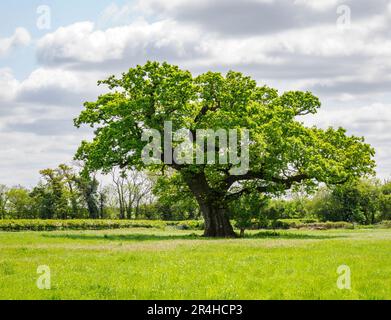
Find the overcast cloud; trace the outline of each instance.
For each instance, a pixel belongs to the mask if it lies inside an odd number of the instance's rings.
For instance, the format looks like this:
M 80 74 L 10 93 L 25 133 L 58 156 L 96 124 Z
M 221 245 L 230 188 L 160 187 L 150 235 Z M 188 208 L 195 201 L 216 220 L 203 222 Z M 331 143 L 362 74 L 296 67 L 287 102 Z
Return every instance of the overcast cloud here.
M 0 183 L 33 185 L 38 180 L 38 170 L 71 160 L 80 140 L 89 136 L 89 130 L 77 130 L 72 125 L 72 120 L 81 110 L 84 101 L 93 99 L 103 91 L 95 85 L 97 81 L 149 60 L 167 61 L 188 69 L 196 74 L 209 70 L 225 72 L 232 69 L 244 72 L 253 77 L 261 84 L 267 84 L 281 90 L 311 90 L 320 97 L 324 107 L 315 117 L 304 119 L 309 125 L 346 127 L 349 133 L 362 136 L 377 149 L 378 177 L 389 178 L 391 171 L 391 42 L 391 0 L 366 1 L 362 0 L 246 0 L 242 1 L 226 0 L 209 1 L 205 0 L 142 0 L 125 3 L 107 2 L 106 8 L 94 16 L 88 16 L 45 31 L 27 30 L 22 21 L 15 21 L 14 33 L 0 35 L 0 134 L 2 153 L 0 160 Z M 27 77 L 16 77 L 14 70 L 20 69 L 25 57 L 30 62 L 32 55 L 36 63 L 23 65 Z M 57 12 L 54 5 L 51 9 L 53 15 L 71 15 L 67 12 Z

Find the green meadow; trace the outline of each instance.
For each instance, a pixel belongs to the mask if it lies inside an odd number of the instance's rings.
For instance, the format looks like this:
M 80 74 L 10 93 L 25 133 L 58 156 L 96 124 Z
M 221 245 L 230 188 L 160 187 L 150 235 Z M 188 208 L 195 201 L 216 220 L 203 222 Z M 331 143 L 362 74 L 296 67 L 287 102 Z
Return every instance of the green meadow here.
M 251 232 L 243 239 L 205 239 L 198 232 L 169 229 L 137 229 L 90 231 L 0 232 L 0 299 L 391 299 L 391 229 L 367 229 L 314 231 L 304 230 L 272 231 Z M 37 269 L 41 264 L 50 267 L 51 290 L 38 289 L 36 282 L 39 276 Z M 351 289 L 338 289 L 337 284 L 338 275 L 337 268 L 341 265 L 349 266 L 351 274 Z

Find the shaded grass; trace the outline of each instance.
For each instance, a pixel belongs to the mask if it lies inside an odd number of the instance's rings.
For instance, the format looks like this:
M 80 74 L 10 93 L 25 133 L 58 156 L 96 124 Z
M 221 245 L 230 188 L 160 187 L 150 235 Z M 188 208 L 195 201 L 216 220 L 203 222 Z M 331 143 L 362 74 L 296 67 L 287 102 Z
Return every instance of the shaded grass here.
M 48 234 L 43 235 L 44 237 L 51 238 L 63 238 L 75 240 L 94 240 L 117 241 L 155 241 L 174 240 L 178 240 L 182 239 L 186 240 L 197 239 L 206 239 L 194 233 L 186 235 L 160 235 L 150 234 L 134 233 L 136 234 L 117 235 L 101 234 L 103 235 L 91 234 L 62 234 L 58 235 Z
M 297 299 L 391 299 L 391 230 L 347 230 L 259 232 L 250 232 L 246 239 L 203 239 L 200 232 L 148 229 L 84 231 L 0 233 L 0 299 L 7 299 Z M 52 275 L 52 290 L 40 290 L 36 288 L 37 267 L 44 264 L 50 267 Z M 339 290 L 336 285 L 338 275 L 336 271 L 340 264 L 349 265 L 352 273 L 352 290 Z
M 95 240 L 118 241 L 153 241 L 176 240 L 211 240 L 220 241 L 225 239 L 213 238 L 206 238 L 197 233 L 185 234 L 166 234 L 136 233 L 130 234 L 56 234 L 44 234 L 43 237 L 52 238 L 63 238 L 77 240 Z M 311 234 L 286 232 L 268 231 L 263 231 L 259 232 L 246 234 L 245 238 L 267 238 L 290 239 L 328 239 L 345 237 L 342 235 L 334 235 Z
M 262 232 L 258 232 L 246 235 L 246 237 L 251 238 L 267 238 L 288 239 L 327 239 L 340 238 L 345 236 L 343 235 L 337 235 L 315 234 L 298 233 L 288 232 L 266 231 L 260 231 Z

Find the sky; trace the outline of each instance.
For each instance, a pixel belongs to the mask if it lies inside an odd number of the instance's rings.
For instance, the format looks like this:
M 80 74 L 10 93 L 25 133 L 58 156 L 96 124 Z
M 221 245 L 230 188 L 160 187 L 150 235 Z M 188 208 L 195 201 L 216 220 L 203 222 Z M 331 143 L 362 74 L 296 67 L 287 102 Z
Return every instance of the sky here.
M 383 180 L 391 177 L 391 0 L 195 0 L 73 1 L 4 0 L 0 5 L 0 184 L 33 186 L 39 181 L 39 170 L 70 162 L 81 140 L 91 138 L 89 129 L 75 129 L 72 121 L 82 110 L 84 101 L 93 101 L 106 90 L 97 86 L 97 81 L 150 60 L 166 61 L 197 74 L 210 70 L 224 72 L 231 70 L 240 71 L 255 78 L 259 84 L 275 87 L 281 92 L 292 90 L 312 91 L 323 103 L 318 115 L 304 118 L 305 123 L 323 128 L 344 126 L 350 134 L 364 137 L 376 149 L 377 175 Z

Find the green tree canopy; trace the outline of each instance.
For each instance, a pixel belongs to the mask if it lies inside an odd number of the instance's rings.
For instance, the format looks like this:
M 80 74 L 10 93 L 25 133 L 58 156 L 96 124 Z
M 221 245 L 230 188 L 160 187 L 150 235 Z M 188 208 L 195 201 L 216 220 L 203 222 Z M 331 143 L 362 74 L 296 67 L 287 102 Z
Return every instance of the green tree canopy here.
M 320 105 L 319 99 L 309 92 L 291 91 L 279 95 L 276 89 L 257 85 L 255 80 L 238 72 L 230 71 L 225 76 L 216 72 L 208 72 L 195 77 L 189 72 L 167 63 L 150 62 L 130 69 L 119 78 L 112 76 L 98 83 L 109 86 L 109 92 L 98 97 L 97 101 L 85 103 L 85 108 L 74 122 L 77 127 L 86 124 L 96 129 L 93 141 L 83 141 L 75 157 L 85 162 L 86 169 L 109 171 L 113 166 L 144 168 L 161 170 L 168 166 L 178 171 L 194 195 L 205 219 L 205 235 L 228 237 L 235 236 L 229 220 L 229 201 L 254 191 L 266 194 L 281 193 L 297 184 L 312 188 L 321 183 L 330 185 L 342 183 L 372 173 L 375 165 L 373 158 L 374 150 L 360 137 L 348 136 L 343 128 L 322 130 L 315 127 L 307 127 L 299 120 L 302 116 L 316 113 Z M 163 164 L 146 164 L 142 158 L 143 149 L 148 142 L 141 140 L 144 130 L 154 129 L 163 134 L 165 121 L 172 121 L 173 131 L 186 127 L 196 136 L 198 129 L 224 129 L 249 130 L 249 170 L 243 175 L 232 174 L 232 164 Z M 167 157 L 162 146 L 161 158 Z

